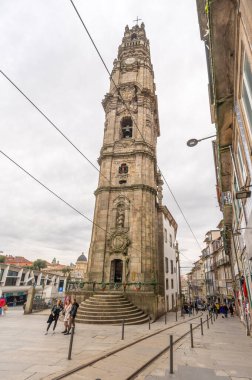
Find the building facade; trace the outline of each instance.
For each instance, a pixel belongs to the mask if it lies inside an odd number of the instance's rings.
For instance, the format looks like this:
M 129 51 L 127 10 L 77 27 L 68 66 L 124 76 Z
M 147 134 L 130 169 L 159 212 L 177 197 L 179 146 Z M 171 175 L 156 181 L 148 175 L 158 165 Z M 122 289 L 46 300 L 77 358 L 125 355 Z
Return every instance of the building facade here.
M 124 285 L 128 297 L 140 307 L 153 315 L 163 312 L 165 307 L 163 242 L 163 220 L 161 216 L 162 185 L 161 176 L 157 169 L 156 145 L 158 136 L 160 135 L 159 126 L 157 97 L 155 91 L 154 74 L 150 54 L 149 42 L 146 36 L 144 24 L 136 25 L 132 28 L 126 26 L 122 42 L 118 50 L 118 56 L 114 61 L 109 90 L 102 103 L 105 111 L 104 137 L 99 159 L 100 171 L 98 187 L 95 193 L 96 199 L 92 235 L 88 258 L 87 277 L 88 282 L 107 286 L 107 290 L 118 289 Z M 138 297 L 128 293 L 138 290 Z
M 188 301 L 191 302 L 202 302 L 206 300 L 206 292 L 205 273 L 204 262 L 202 258 L 202 256 L 200 259 L 195 262 L 191 271 L 188 275 Z
M 13 265 L 2 263 L 0 263 L 0 297 L 6 298 L 7 304 L 10 305 L 20 305 L 26 302 L 27 295 L 30 288 L 34 287 L 36 291 L 36 294 L 44 299 L 56 298 L 64 295 L 66 284 L 66 278 L 52 273 L 44 273 L 41 271 L 33 270 L 25 267 L 20 267 Z
M 179 281 L 178 258 L 178 248 L 176 240 L 177 228 L 177 224 L 173 217 L 169 211 L 166 206 L 161 206 L 159 212 L 162 219 L 163 234 L 163 241 L 161 240 L 163 244 L 164 270 L 164 283 L 165 305 L 165 310 L 167 311 L 174 310 L 178 305 L 178 295 L 180 294 L 179 287 Z
M 252 299 L 252 284 L 251 280 L 252 268 L 252 205 L 250 192 L 252 173 L 251 151 L 252 143 L 252 5 L 250 0 L 231 1 L 227 0 L 210 1 L 197 0 L 200 29 L 201 37 L 205 44 L 209 79 L 209 93 L 212 121 L 216 127 L 216 141 L 214 147 L 217 183 L 217 193 L 221 210 L 224 218 L 223 227 L 223 234 L 225 254 L 228 255 L 231 264 L 233 284 L 236 300 L 236 304 L 240 311 L 241 318 L 246 322 L 247 330 L 250 330 Z
M 188 275 L 188 285 L 189 301 L 203 301 L 209 303 L 219 302 L 220 303 L 229 303 L 234 301 L 234 293 L 232 276 L 231 265 L 229 257 L 225 252 L 221 230 L 211 230 L 206 233 L 204 242 L 206 246 L 203 250 L 199 260 L 195 262 L 191 272 Z

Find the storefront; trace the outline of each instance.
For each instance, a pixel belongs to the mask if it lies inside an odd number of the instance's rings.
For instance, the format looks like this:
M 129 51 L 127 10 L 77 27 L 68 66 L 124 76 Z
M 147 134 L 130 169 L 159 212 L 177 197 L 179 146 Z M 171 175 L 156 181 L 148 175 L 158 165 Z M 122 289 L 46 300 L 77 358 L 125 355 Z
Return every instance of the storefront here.
M 14 292 L 3 292 L 2 296 L 6 299 L 6 302 L 8 306 L 18 306 L 22 305 L 26 302 L 27 298 L 27 292 L 21 292 L 18 291 Z

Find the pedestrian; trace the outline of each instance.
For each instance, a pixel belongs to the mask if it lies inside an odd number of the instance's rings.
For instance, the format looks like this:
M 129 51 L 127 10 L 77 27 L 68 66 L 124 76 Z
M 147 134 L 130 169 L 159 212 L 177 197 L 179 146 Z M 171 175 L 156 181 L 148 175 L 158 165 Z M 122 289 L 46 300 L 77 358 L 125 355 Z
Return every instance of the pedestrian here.
M 74 327 L 75 329 L 75 319 L 79 305 L 76 300 L 75 297 L 70 311 L 70 313 L 69 322 L 67 332 L 63 335 L 67 335 L 70 334 L 70 329 Z
M 63 314 L 64 316 L 64 324 L 65 328 L 63 332 L 62 330 L 62 333 L 67 333 L 68 329 L 69 321 L 70 317 L 70 313 L 72 306 L 71 300 L 68 297 L 65 302 Z
M 219 309 L 217 305 L 217 303 L 215 303 L 214 306 L 214 313 L 216 317 L 217 320 L 218 316 Z
M 229 307 L 229 309 L 231 317 L 234 317 L 234 309 L 232 303 L 231 303 Z
M 6 309 L 8 309 L 6 303 L 6 301 L 4 297 L 1 297 L 0 300 L 0 315 L 3 316 L 4 316 Z
M 228 308 L 226 304 L 223 306 L 224 315 L 226 319 L 228 316 Z
M 54 333 L 60 313 L 63 309 L 62 301 L 60 300 L 58 300 L 56 304 L 52 307 L 51 312 L 47 321 L 48 324 L 47 329 L 45 335 L 47 335 L 51 325 L 54 321 L 53 332 Z
M 197 315 L 198 313 L 198 304 L 199 303 L 195 302 L 195 309 Z

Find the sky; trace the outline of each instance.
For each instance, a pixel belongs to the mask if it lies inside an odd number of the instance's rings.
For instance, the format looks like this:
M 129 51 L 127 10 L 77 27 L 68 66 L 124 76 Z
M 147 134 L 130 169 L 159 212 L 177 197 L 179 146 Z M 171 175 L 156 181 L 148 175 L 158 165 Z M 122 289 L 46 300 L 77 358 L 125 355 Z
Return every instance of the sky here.
M 75 0 L 75 4 L 110 71 L 126 26 L 132 27 L 137 16 L 143 21 L 150 44 L 152 64 L 154 69 L 161 135 L 157 145 L 158 164 L 203 249 L 205 233 L 211 229 L 215 229 L 221 218 L 215 191 L 216 183 L 211 140 L 203 141 L 193 148 L 187 147 L 186 141 L 191 138 L 201 138 L 215 134 L 215 126 L 211 124 L 208 97 L 208 81 L 204 46 L 200 38 L 196 7 L 196 1 L 192 0 L 133 0 L 95 0 L 89 1 Z M 96 166 L 103 138 L 104 114 L 101 101 L 109 89 L 109 77 L 76 14 L 69 0 L 0 0 L 0 32 L 1 70 L 29 97 Z M 65 264 L 76 261 L 81 252 L 88 254 L 92 225 L 83 217 L 69 208 L 24 173 L 0 153 L 0 250 L 7 254 L 23 256 L 31 260 L 41 258 L 50 261 L 54 258 Z M 0 149 L 53 191 L 92 220 L 95 200 L 94 192 L 98 182 L 98 173 L 39 113 L 0 73 Z M 181 252 L 182 272 L 188 272 L 191 265 L 200 256 L 200 250 L 166 186 L 164 184 L 164 201 L 179 225 L 177 238 Z

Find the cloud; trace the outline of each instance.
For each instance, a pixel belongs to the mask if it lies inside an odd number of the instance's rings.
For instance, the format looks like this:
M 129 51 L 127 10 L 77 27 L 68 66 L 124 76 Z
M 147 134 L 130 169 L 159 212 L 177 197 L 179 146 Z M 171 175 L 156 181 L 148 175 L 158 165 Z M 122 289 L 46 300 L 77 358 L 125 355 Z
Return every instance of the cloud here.
M 200 40 L 195 4 L 186 0 L 178 1 L 124 0 L 119 2 L 115 0 L 84 2 L 75 2 L 110 70 L 123 35 L 125 24 L 132 25 L 137 15 L 145 22 L 147 35 L 151 44 L 151 53 L 157 88 L 161 134 L 157 147 L 159 165 L 201 243 L 206 231 L 216 226 L 220 217 L 215 198 L 215 175 L 210 141 L 206 141 L 191 150 L 185 144 L 190 137 L 200 138 L 215 133 L 210 121 L 207 88 L 207 72 L 203 45 Z M 109 78 L 73 9 L 69 1 L 57 0 L 22 0 L 3 0 L 0 7 L 1 67 L 71 140 L 96 165 L 103 139 L 104 115 L 101 101 L 109 89 Z M 95 199 L 94 194 L 98 180 L 98 174 L 81 156 L 4 78 L 0 76 L 1 95 L 0 108 L 0 134 L 1 148 L 46 185 L 86 215 L 92 219 Z M 75 260 L 83 249 L 87 254 L 91 236 L 91 225 L 30 179 L 4 157 L 0 157 L 1 184 L 0 188 L 1 244 L 0 249 L 13 254 L 23 254 L 30 259 L 40 257 L 49 260 L 55 257 L 66 264 Z M 196 260 L 199 250 L 168 190 L 164 184 L 164 201 L 179 223 L 178 238 L 180 246 L 187 249 L 187 256 Z

